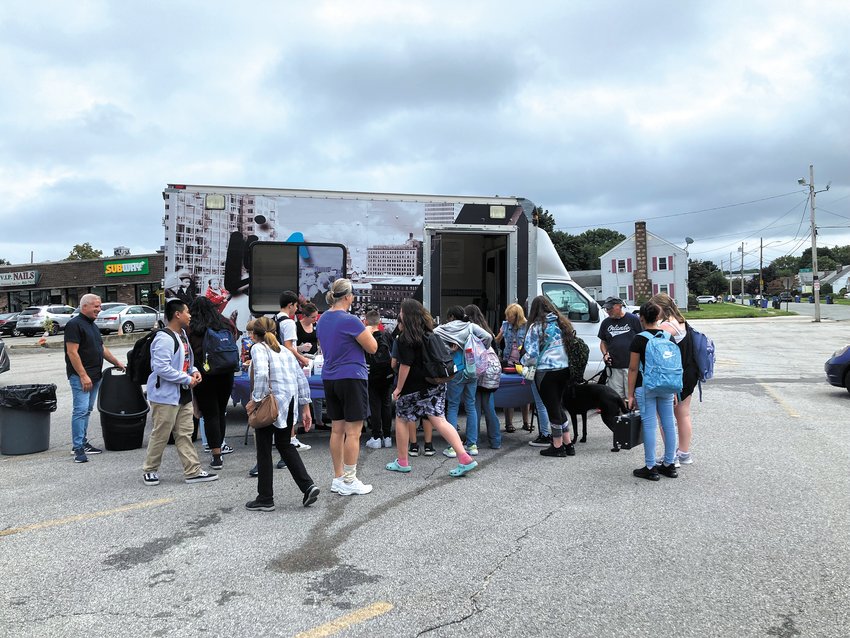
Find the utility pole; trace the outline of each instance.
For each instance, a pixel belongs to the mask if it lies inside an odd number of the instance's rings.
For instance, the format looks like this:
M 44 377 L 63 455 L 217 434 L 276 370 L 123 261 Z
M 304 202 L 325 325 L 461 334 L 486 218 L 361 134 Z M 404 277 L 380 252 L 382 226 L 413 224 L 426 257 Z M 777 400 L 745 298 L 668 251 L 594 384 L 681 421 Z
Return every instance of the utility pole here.
M 813 165 L 810 164 L 809 186 L 810 190 L 811 224 L 812 248 L 813 291 L 814 297 L 815 313 L 814 322 L 821 322 L 820 303 L 820 283 L 818 274 L 817 257 L 817 229 L 815 219 L 815 201 L 816 193 L 814 184 L 813 169 Z
M 741 292 L 741 300 L 743 306 L 745 300 L 743 299 L 744 295 L 744 242 L 742 242 L 741 251 L 741 270 L 740 268 L 741 286 L 740 290 Z
M 763 298 L 763 238 L 760 238 L 760 254 L 759 277 L 759 296 Z
M 730 273 L 729 278 L 729 294 L 731 298 L 733 295 L 733 264 L 732 257 L 733 253 L 730 251 L 729 269 Z

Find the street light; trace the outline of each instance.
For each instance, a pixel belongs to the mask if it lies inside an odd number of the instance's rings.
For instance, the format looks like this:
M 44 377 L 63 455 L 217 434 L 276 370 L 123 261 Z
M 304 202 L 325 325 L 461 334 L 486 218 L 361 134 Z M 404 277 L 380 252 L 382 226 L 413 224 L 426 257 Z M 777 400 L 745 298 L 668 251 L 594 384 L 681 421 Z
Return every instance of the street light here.
M 815 322 L 820 322 L 821 318 L 820 305 L 820 285 L 817 262 L 817 229 L 815 219 L 815 198 L 817 193 L 824 192 L 829 190 L 830 184 L 827 184 L 826 188 L 819 191 L 815 190 L 813 171 L 813 165 L 809 165 L 809 178 L 808 182 L 802 177 L 797 180 L 798 184 L 802 186 L 808 186 L 809 190 L 809 195 L 811 215 L 812 257 L 813 290 L 815 309 Z

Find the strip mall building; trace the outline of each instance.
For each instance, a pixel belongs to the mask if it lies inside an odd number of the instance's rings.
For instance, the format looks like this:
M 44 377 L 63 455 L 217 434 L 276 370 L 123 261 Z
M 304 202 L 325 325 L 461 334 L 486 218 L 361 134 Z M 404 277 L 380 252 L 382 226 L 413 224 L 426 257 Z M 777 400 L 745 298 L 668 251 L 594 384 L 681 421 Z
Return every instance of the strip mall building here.
M 10 265 L 0 265 L 0 312 L 16 312 L 33 305 L 66 304 L 75 308 L 79 303 L 79 298 L 88 293 L 98 294 L 104 302 L 120 302 L 158 307 L 164 271 L 164 255 L 160 253 L 137 255 L 125 255 L 106 258 Z

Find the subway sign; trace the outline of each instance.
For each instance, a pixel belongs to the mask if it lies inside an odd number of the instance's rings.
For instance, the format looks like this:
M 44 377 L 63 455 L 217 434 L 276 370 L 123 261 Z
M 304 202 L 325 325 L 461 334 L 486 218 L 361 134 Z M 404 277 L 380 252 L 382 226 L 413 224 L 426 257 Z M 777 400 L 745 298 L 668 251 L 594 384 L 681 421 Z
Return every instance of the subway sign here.
M 107 276 L 121 276 L 144 275 L 150 274 L 148 258 L 141 259 L 132 259 L 104 262 L 104 274 Z

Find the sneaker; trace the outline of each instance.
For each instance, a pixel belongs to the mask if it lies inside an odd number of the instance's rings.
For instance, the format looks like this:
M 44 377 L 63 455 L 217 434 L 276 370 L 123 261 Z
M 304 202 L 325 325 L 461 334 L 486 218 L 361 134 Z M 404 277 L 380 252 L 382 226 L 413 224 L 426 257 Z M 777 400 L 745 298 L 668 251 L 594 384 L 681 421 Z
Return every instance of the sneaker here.
M 566 450 L 566 456 L 575 456 L 576 453 L 574 444 L 572 443 L 571 443 L 564 446 Z
M 477 456 L 479 452 L 477 444 L 474 444 L 466 446 L 467 453 L 471 456 Z
M 660 457 L 656 457 L 656 466 L 661 466 L 664 464 L 663 457 L 664 456 Z M 673 462 L 674 467 L 679 468 L 680 466 L 680 462 L 678 456 L 674 456 L 674 464 Z
M 680 465 L 686 465 L 693 464 L 693 460 L 691 452 L 682 452 L 678 450 L 676 452 L 676 460 L 677 462 L 676 467 L 680 467 Z
M 246 503 L 245 508 L 250 511 L 256 511 L 269 512 L 275 510 L 275 505 L 272 501 L 271 503 L 258 501 L 259 500 L 254 500 Z
M 557 448 L 550 444 L 550 446 L 539 451 L 541 456 L 564 458 L 567 456 L 566 446 L 563 445 Z
M 457 453 L 455 451 L 452 447 L 449 447 L 443 450 L 443 454 L 447 457 L 451 458 L 455 458 L 457 457 Z
M 656 472 L 669 478 L 678 478 L 678 473 L 676 467 L 673 465 L 666 465 L 662 464 L 658 465 L 654 468 Z
M 318 487 L 312 484 L 303 495 L 302 503 L 304 507 L 308 507 L 314 503 L 315 503 L 320 493 L 320 491 Z
M 380 438 L 370 437 L 366 443 L 366 447 L 372 449 L 380 449 L 382 446 L 382 441 Z
M 342 477 L 338 477 L 333 479 L 331 487 L 331 492 L 340 493 L 340 485 L 344 482 Z
M 393 446 L 393 442 L 391 437 L 389 436 L 388 436 L 383 438 L 383 447 L 386 448 L 392 448 Z
M 83 448 L 77 448 L 73 450 L 74 458 L 74 463 L 84 463 L 88 462 L 88 459 Z
M 283 458 L 282 458 L 277 462 L 276 467 L 278 469 L 282 469 L 286 468 L 286 464 Z
M 210 468 L 216 470 L 221 470 L 223 467 L 223 463 L 221 455 L 213 455 L 212 460 L 210 464 Z
M 341 495 L 364 495 L 370 493 L 374 489 L 372 485 L 363 484 L 359 479 L 355 478 L 352 482 L 348 483 L 341 479 L 338 488 L 338 493 Z
M 255 464 L 249 471 L 249 477 L 257 477 L 259 472 L 258 471 L 258 465 Z
M 434 456 L 436 453 L 432 442 L 425 442 L 424 445 L 424 456 Z
M 154 486 L 159 484 L 160 482 L 158 474 L 155 472 L 146 472 L 143 477 L 143 481 L 145 485 Z
M 203 470 L 194 476 L 185 478 L 185 482 L 189 484 L 208 482 L 218 480 L 218 475 L 216 474 L 209 473 Z
M 291 443 L 297 450 L 301 452 L 310 450 L 312 446 L 300 442 L 294 435 L 291 439 Z
M 234 452 L 234 449 L 224 442 L 221 447 L 221 455 L 225 455 L 230 454 Z
M 420 449 L 418 443 L 410 443 L 408 447 L 408 455 L 414 457 L 418 457 L 420 453 Z
M 529 445 L 535 447 L 548 447 L 552 445 L 551 435 L 546 435 L 540 434 L 537 438 L 529 442 Z
M 660 475 L 655 468 L 648 468 L 645 466 L 640 467 L 640 468 L 633 470 L 633 474 L 635 477 L 642 478 L 652 481 L 660 481 Z
M 100 454 L 103 452 L 101 449 L 97 448 L 87 441 L 84 444 L 83 449 L 86 454 L 93 455 Z
M 204 444 L 203 447 L 203 452 L 208 453 L 212 450 L 208 444 Z

